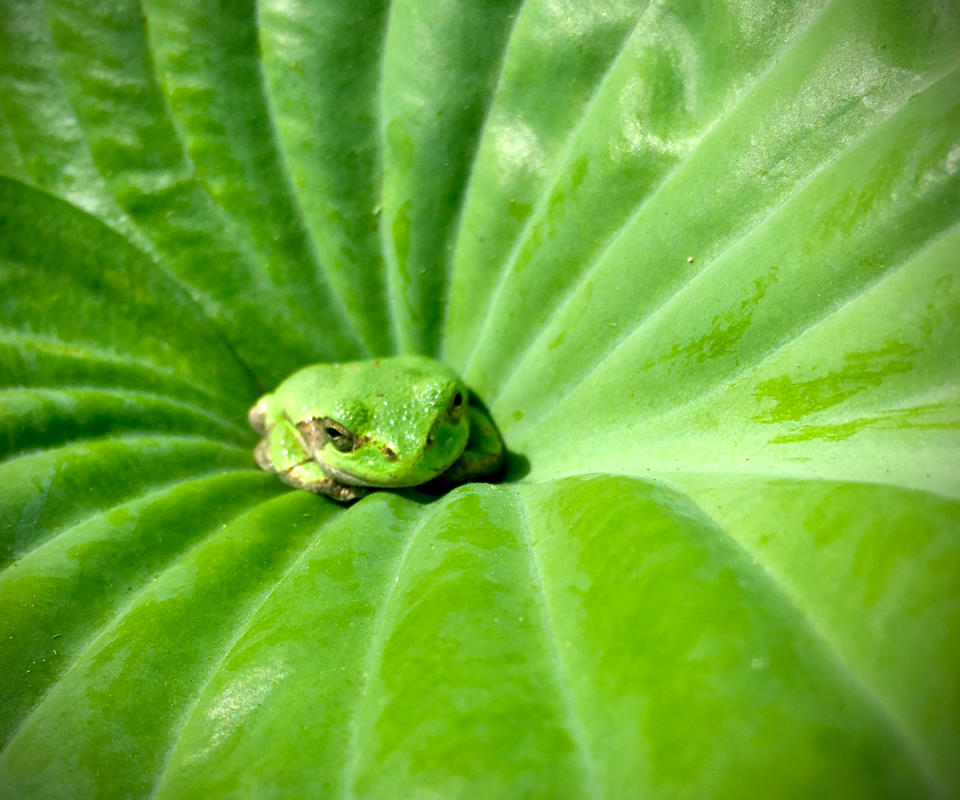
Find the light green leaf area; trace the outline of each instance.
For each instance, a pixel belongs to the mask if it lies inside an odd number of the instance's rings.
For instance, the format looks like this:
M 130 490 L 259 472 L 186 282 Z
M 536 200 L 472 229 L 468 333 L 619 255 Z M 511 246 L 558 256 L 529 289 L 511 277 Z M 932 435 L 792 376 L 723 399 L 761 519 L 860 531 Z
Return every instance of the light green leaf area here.
M 960 5 L 829 0 L 366 1 L 0 0 L 0 796 L 15 798 L 521 798 L 960 797 Z M 464 485 L 437 499 L 411 491 L 375 493 L 349 508 L 286 486 L 255 468 L 246 408 L 302 364 L 407 352 L 439 356 L 459 371 L 492 411 L 513 456 L 505 483 Z

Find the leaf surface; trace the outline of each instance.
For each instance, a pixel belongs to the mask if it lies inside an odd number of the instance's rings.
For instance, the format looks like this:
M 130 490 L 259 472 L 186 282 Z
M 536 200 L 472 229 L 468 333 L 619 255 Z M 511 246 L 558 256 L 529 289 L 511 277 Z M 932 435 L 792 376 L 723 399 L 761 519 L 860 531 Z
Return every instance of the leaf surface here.
M 0 795 L 25 798 L 338 797 L 960 797 L 960 412 L 960 178 L 960 11 L 955 4 L 812 0 L 784 2 L 355 2 L 0 1 L 0 732 Z M 255 467 L 245 410 L 289 372 L 306 363 L 405 352 L 443 356 L 490 407 L 512 453 L 507 483 L 465 485 L 437 499 L 409 491 L 375 493 L 349 508 L 288 488 Z

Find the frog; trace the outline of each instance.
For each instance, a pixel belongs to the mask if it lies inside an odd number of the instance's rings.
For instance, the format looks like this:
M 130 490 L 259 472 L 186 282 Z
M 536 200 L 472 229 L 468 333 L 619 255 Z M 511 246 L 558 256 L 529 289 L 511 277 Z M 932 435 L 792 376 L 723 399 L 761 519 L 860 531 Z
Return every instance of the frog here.
M 374 359 L 311 364 L 296 371 L 251 406 L 247 417 L 252 428 L 262 437 L 253 451 L 257 465 L 291 486 L 326 496 L 342 503 L 354 502 L 374 490 L 424 486 L 447 488 L 477 479 L 494 479 L 503 469 L 505 454 L 504 442 L 489 412 L 452 368 L 437 360 L 421 355 L 402 355 Z

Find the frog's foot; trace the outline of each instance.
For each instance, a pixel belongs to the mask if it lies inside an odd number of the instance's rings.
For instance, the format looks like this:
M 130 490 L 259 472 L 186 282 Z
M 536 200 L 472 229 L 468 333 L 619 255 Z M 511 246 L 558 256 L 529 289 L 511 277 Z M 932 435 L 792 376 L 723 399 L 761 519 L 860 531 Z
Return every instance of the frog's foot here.
M 276 475 L 283 482 L 293 487 L 325 495 L 339 502 L 350 502 L 365 496 L 368 492 L 366 488 L 340 484 L 325 474 L 316 462 L 311 459 L 306 459 L 301 463 L 293 465 L 285 469 L 277 469 L 271 460 L 269 438 L 265 437 L 254 448 L 254 456 L 259 468 Z
M 457 485 L 485 478 L 496 479 L 504 464 L 504 453 L 485 453 L 481 454 L 465 451 L 457 461 L 436 479 L 446 484 Z
M 456 485 L 482 478 L 494 478 L 502 471 L 505 461 L 505 452 L 500 434 L 492 420 L 485 410 L 471 403 L 469 407 L 470 423 L 469 437 L 464 451 L 458 459 L 443 473 L 436 479 L 447 485 Z
M 318 494 L 322 494 L 339 502 L 351 502 L 361 498 L 369 492 L 366 488 L 341 484 L 323 473 L 315 461 L 309 461 L 302 464 L 297 465 L 277 474 L 281 481 L 296 488 L 304 489 Z

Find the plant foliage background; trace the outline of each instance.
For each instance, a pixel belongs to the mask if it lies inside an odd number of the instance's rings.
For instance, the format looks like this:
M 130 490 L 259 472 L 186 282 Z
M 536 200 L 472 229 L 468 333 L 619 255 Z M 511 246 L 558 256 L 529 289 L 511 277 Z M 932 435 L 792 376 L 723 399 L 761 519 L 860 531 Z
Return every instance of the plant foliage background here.
M 0 793 L 7 797 L 876 797 L 957 796 L 960 788 L 960 559 L 958 500 L 960 10 L 955 2 L 687 0 L 396 0 L 235 0 L 3 0 L 0 16 L 0 676 Z M 380 492 L 346 510 L 255 470 L 244 413 L 257 395 L 306 362 L 420 351 L 446 359 L 487 400 L 511 448 L 530 462 L 521 481 L 462 487 L 439 500 Z

